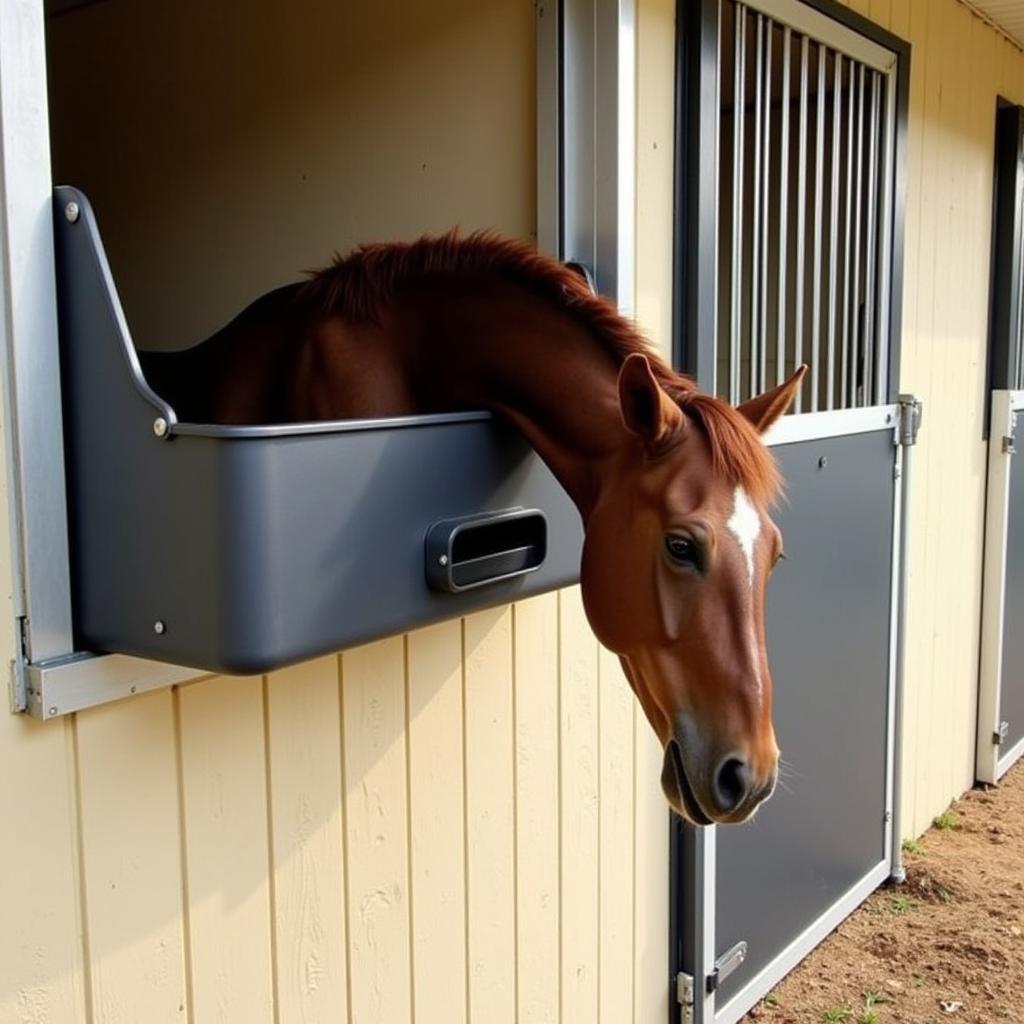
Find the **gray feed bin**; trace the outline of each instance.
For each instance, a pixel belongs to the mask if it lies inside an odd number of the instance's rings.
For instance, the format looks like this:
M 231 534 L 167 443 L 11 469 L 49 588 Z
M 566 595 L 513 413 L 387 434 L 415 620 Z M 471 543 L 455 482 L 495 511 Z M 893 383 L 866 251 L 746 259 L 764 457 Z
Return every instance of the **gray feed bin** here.
M 583 530 L 576 509 L 545 465 L 516 431 L 483 412 L 252 428 L 179 423 L 172 408 L 146 386 L 88 201 L 81 192 L 63 186 L 55 190 L 55 237 L 76 649 L 131 654 L 219 672 L 260 673 L 326 652 L 570 584 L 578 579 Z

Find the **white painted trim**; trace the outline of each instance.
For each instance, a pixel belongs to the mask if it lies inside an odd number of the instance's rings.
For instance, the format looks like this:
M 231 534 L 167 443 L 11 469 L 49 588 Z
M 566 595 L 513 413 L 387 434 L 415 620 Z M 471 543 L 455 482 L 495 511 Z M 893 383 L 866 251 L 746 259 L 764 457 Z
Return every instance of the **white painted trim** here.
M 999 749 L 992 737 L 999 729 L 1001 668 L 1002 663 L 1007 541 L 1010 478 L 1014 457 L 1003 451 L 1003 438 L 1013 435 L 1014 408 L 1024 407 L 1024 392 L 992 391 L 992 402 L 989 441 L 983 576 L 983 588 L 976 751 L 976 776 L 981 781 L 993 784 L 998 780 Z
M 997 779 L 1000 779 L 1024 754 L 1024 737 L 1023 737 L 1001 757 L 999 759 L 996 771 Z
M 780 981 L 832 931 L 851 913 L 888 877 L 889 865 L 886 859 L 873 868 L 795 939 L 769 964 L 756 975 L 715 1014 L 715 1024 L 734 1024 Z
M 888 73 L 897 63 L 897 55 L 893 52 L 798 0 L 743 0 L 746 7 L 759 11 L 805 35 L 835 50 L 883 73 Z
M 851 435 L 881 430 L 897 430 L 899 421 L 899 408 L 896 404 L 840 410 L 815 412 L 784 416 L 767 431 L 763 438 L 766 445 L 775 446 L 834 437 Z
M 886 737 L 885 812 L 884 841 L 891 867 L 895 858 L 893 852 L 903 837 L 893 835 L 894 819 L 898 819 L 894 806 L 896 774 L 901 768 L 896 762 L 896 720 L 897 690 L 900 682 L 898 657 L 900 623 L 899 619 L 901 574 L 901 543 L 903 524 L 903 490 L 907 482 L 904 477 L 904 456 L 906 449 L 902 446 L 894 446 L 893 525 L 891 544 L 890 617 Z

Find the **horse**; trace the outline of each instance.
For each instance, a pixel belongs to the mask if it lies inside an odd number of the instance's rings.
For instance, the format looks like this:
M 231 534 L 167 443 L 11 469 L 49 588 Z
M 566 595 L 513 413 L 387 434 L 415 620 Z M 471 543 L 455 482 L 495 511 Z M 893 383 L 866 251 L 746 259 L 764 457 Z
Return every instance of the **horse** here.
M 450 234 L 411 242 L 363 246 L 302 281 L 263 296 L 207 341 L 182 352 L 140 354 L 148 382 L 186 420 L 240 425 L 405 415 L 486 408 L 518 426 L 581 512 L 585 536 L 579 577 L 585 611 L 596 638 L 619 657 L 628 681 L 663 748 L 662 791 L 676 813 L 696 825 L 745 821 L 776 787 L 779 753 L 772 723 L 772 683 L 765 647 L 764 608 L 766 582 L 782 553 L 782 538 L 769 513 L 781 485 L 775 461 L 760 436 L 791 404 L 806 368 L 800 367 L 785 383 L 734 408 L 671 369 L 613 304 L 592 292 L 579 273 L 521 243 L 488 233 Z

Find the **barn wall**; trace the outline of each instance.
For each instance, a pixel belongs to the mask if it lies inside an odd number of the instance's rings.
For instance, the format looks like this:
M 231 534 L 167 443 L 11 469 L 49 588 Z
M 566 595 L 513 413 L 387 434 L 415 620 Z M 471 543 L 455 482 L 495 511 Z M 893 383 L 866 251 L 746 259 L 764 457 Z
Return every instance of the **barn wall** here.
M 667 1012 L 667 814 L 658 788 L 658 748 L 612 656 L 600 649 L 585 623 L 578 590 L 574 588 L 324 658 L 262 678 L 218 678 L 155 693 L 46 724 L 0 714 L 0 1021 L 69 1022 L 353 1021 L 365 1024 L 662 1020 Z M 512 0 L 307 6 L 243 3 L 148 5 L 109 0 L 62 16 L 50 23 L 56 176 L 91 191 L 140 343 L 173 346 L 205 334 L 250 297 L 360 239 L 407 236 L 460 223 L 529 237 L 534 228 L 534 16 L 531 4 Z M 639 45 L 671 58 L 661 1 L 644 13 Z M 0 617 L 0 655 L 12 655 L 10 596 Z M 0 522 L 0 572 L 9 580 L 8 534 Z M 661 261 L 641 242 L 640 281 Z M 654 328 L 663 332 L 663 312 L 647 306 Z
M 917 834 L 929 825 L 933 816 L 973 783 L 978 668 L 986 448 L 983 440 L 996 95 L 1024 103 L 1024 53 L 955 0 L 859 0 L 850 6 L 912 43 L 902 350 L 900 387 L 923 398 L 926 417 L 916 452 L 910 510 L 907 677 L 903 770 L 905 834 Z

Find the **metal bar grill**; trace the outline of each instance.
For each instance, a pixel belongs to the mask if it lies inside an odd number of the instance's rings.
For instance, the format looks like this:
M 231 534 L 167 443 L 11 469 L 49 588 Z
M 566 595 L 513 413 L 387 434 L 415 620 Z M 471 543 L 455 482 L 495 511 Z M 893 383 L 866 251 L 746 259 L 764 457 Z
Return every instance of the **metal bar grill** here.
M 789 149 L 790 125 L 789 87 L 791 79 L 791 53 L 792 31 L 787 25 L 783 30 L 782 57 L 782 77 L 780 139 L 779 148 L 780 169 L 778 194 L 779 220 L 777 257 L 778 267 L 776 345 L 776 366 L 775 383 L 780 385 L 785 378 L 786 322 L 786 303 L 788 248 Z
M 735 404 L 785 379 L 802 363 L 809 364 L 808 380 L 795 402 L 794 412 L 843 409 L 884 403 L 887 396 L 895 158 L 895 66 L 868 59 L 841 35 L 817 37 L 779 20 L 775 8 L 760 10 L 734 0 L 720 0 L 725 44 L 720 49 L 722 83 L 732 83 L 720 91 L 720 136 L 731 153 L 721 152 L 719 181 L 722 300 L 727 314 L 719 318 L 719 392 Z M 1014 338 L 1024 361 L 1024 311 Z

